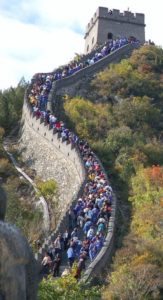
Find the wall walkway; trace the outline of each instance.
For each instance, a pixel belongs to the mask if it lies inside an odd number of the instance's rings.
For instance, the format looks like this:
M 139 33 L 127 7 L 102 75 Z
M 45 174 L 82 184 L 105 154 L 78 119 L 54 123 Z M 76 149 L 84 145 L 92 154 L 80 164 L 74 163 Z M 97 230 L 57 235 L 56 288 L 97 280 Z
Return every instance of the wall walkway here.
M 134 49 L 139 47 L 140 45 L 136 43 L 134 44 L 127 44 L 111 53 L 98 61 L 92 65 L 89 66 L 78 71 L 72 75 L 60 80 L 54 81 L 52 87 L 52 88 L 49 94 L 48 105 L 49 109 L 56 112 L 57 113 L 59 112 L 62 104 L 61 97 L 65 95 L 66 94 L 72 97 L 76 96 L 87 97 L 87 88 L 88 84 L 95 75 L 97 73 L 103 70 L 111 63 L 117 63 L 121 61 L 121 60 L 129 57 Z
M 30 164 L 37 170 L 39 175 L 45 179 L 50 178 L 55 178 L 61 188 L 60 198 L 60 202 L 62 206 L 62 211 L 60 221 L 54 233 L 51 233 L 44 243 L 37 256 L 39 257 L 55 238 L 59 232 L 65 230 L 68 219 L 67 208 L 71 206 L 82 193 L 83 188 L 86 182 L 86 172 L 79 152 L 74 148 L 72 149 L 71 145 L 61 141 L 55 133 L 55 135 L 44 124 L 40 124 L 40 120 L 34 118 L 25 96 L 22 121 L 23 119 L 22 135 L 20 141 L 20 148 L 25 159 Z M 118 62 L 123 58 L 128 57 L 137 45 L 133 44 L 128 44 L 119 49 L 92 65 L 77 72 L 71 76 L 61 80 L 55 81 L 49 96 L 49 108 L 52 104 L 54 110 L 58 109 L 57 95 L 69 94 L 70 96 L 79 95 L 79 91 L 78 84 L 92 78 L 96 73 L 104 69 L 109 63 Z M 112 211 L 105 243 L 102 249 L 92 263 L 88 267 L 82 279 L 86 281 L 98 275 L 110 260 L 114 245 L 116 210 L 117 203 L 115 195 L 113 193 L 113 198 Z

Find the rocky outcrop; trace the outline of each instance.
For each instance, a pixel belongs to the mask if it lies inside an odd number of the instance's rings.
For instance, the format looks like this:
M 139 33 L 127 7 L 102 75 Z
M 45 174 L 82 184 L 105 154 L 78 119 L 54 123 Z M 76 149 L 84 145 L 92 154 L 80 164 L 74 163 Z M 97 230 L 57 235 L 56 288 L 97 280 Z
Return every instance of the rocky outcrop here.
M 10 299 L 18 300 L 33 300 L 37 299 L 38 278 L 39 270 L 38 265 L 34 257 L 26 239 L 22 235 L 20 231 L 13 225 L 4 222 L 6 200 L 7 202 L 5 193 L 0 186 L 0 254 L 0 300 L 12 300 Z

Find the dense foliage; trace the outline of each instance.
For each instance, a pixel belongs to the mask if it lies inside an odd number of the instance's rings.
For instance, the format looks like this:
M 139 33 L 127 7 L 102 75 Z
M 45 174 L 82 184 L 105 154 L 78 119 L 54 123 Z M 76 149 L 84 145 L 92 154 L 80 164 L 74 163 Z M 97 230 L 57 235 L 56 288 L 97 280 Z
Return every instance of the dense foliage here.
M 86 138 L 104 163 L 105 168 L 115 188 L 120 199 L 119 206 L 119 217 L 118 235 L 124 235 L 128 229 L 128 234 L 118 246 L 122 248 L 117 253 L 112 267 L 113 271 L 108 278 L 109 283 L 103 294 L 103 299 L 161 299 L 162 284 L 161 279 L 163 270 L 162 259 L 162 221 L 163 217 L 162 196 L 163 184 L 162 180 L 163 150 L 163 100 L 163 49 L 153 46 L 144 46 L 134 51 L 131 57 L 122 61 L 118 64 L 109 66 L 105 71 L 98 74 L 92 82 L 93 88 L 99 96 L 98 99 L 86 99 L 77 98 L 65 100 L 64 108 L 66 114 L 74 125 L 76 131 L 82 138 Z
M 163 245 L 162 241 L 163 237 L 163 205 L 162 201 L 163 189 L 163 167 L 155 166 L 148 168 L 140 168 L 132 179 L 131 189 L 132 193 L 129 199 L 133 205 L 133 218 L 132 218 L 130 234 L 126 237 L 122 248 L 117 251 L 114 261 L 114 270 L 109 278 L 110 282 L 109 289 L 108 286 L 103 294 L 103 299 L 162 299 L 160 292 L 162 285 L 163 261 Z
M 21 118 L 23 102 L 25 90 L 27 84 L 24 79 L 25 78 L 22 78 L 19 83 L 17 87 L 15 88 L 10 87 L 10 88 L 3 91 L 4 92 L 0 91 L 0 126 L 4 128 L 6 132 L 9 132 L 17 123 L 20 119 Z
M 112 64 L 107 71 L 107 69 L 103 72 L 101 72 L 93 82 L 93 86 L 98 87 L 98 93 L 103 96 L 108 97 L 120 99 L 123 98 L 135 96 L 143 97 L 145 95 L 151 98 L 157 97 L 157 101 L 162 99 L 163 78 L 162 79 L 163 59 L 163 50 L 158 47 L 148 46 L 144 46 L 134 52 L 130 58 L 126 60 L 122 60 L 120 64 Z
M 83 283 L 78 282 L 75 278 L 74 276 L 76 271 L 74 266 L 71 272 L 72 273 L 63 277 L 54 279 L 53 277 L 49 277 L 48 279 L 43 279 L 41 283 L 40 282 L 39 295 L 39 300 L 55 300 L 59 299 L 64 300 L 97 300 L 101 299 L 100 293 L 100 289 L 97 287 L 91 287 L 87 286 Z
M 91 102 L 87 99 L 79 98 L 70 99 L 66 100 L 64 105 L 66 113 L 74 124 L 76 131 L 82 138 L 86 138 L 91 144 L 106 164 L 113 176 L 118 173 L 120 179 L 127 184 L 130 177 L 139 164 L 143 164 L 146 166 L 153 164 L 163 164 L 162 132 L 163 126 L 162 88 L 162 76 L 161 71 L 163 55 L 162 49 L 152 46 L 145 46 L 135 51 L 129 60 L 122 60 L 121 63 L 111 66 L 103 72 L 99 73 L 92 83 L 93 87 L 99 93 L 99 99 Z M 155 83 L 152 93 L 150 91 L 151 87 Z M 104 98 L 106 103 L 99 104 Z M 148 78 L 144 84 L 142 78 Z M 135 90 L 136 81 L 138 81 L 137 87 Z M 136 72 L 138 76 L 132 76 Z

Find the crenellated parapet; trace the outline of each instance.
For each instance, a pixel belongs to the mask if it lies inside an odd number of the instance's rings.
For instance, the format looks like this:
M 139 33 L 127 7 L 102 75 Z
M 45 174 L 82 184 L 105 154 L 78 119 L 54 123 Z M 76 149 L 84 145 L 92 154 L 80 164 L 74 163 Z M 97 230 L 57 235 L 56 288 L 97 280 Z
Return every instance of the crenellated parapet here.
M 86 27 L 86 34 L 87 34 L 97 21 L 98 19 L 102 18 L 113 21 L 118 22 L 124 22 L 128 23 L 139 24 L 145 26 L 144 21 L 145 23 L 145 15 L 142 13 L 132 13 L 132 12 L 128 10 L 123 12 L 119 12 L 121 11 L 117 9 L 109 10 L 111 9 L 103 7 L 99 7 L 89 22 Z

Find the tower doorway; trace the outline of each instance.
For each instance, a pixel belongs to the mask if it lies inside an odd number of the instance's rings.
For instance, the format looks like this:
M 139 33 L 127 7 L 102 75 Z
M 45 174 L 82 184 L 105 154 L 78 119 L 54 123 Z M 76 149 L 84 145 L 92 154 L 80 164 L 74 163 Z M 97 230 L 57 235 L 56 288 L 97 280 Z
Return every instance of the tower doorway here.
M 107 36 L 109 40 L 110 39 L 113 39 L 113 35 L 110 31 Z

